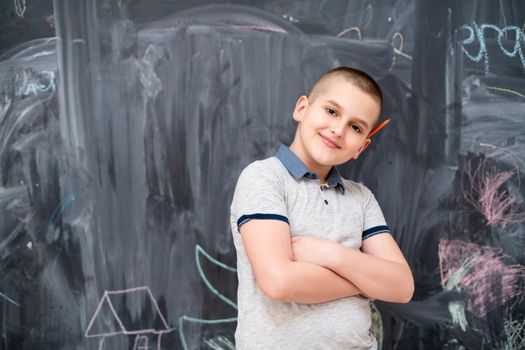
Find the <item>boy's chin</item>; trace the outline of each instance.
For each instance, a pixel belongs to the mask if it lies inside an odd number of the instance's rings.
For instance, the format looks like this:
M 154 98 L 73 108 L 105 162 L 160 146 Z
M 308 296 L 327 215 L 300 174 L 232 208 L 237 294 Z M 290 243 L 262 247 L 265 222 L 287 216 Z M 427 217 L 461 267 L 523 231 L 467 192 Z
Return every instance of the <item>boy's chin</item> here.
M 310 153 L 316 163 L 323 166 L 331 166 L 343 164 L 352 159 L 350 155 L 344 154 L 344 155 L 339 152 L 334 152 L 329 150 L 325 150 L 321 148 L 317 148 L 319 149 L 314 149 L 312 153 Z
M 348 161 L 343 159 L 343 160 L 336 158 L 331 157 L 327 157 L 319 156 L 320 157 L 316 157 L 316 161 L 319 165 L 328 166 L 333 166 L 342 164 Z

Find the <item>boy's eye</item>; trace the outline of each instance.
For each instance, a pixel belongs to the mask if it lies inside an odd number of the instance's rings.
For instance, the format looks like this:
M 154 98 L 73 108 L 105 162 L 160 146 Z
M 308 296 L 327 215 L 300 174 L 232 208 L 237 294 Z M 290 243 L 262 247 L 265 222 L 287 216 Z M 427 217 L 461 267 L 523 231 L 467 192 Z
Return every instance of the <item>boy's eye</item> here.
M 333 116 L 337 116 L 337 112 L 334 109 L 330 108 L 326 108 L 326 112 L 332 115 Z
M 357 132 L 360 133 L 362 132 L 360 127 L 358 125 L 354 124 L 352 124 L 352 128 Z

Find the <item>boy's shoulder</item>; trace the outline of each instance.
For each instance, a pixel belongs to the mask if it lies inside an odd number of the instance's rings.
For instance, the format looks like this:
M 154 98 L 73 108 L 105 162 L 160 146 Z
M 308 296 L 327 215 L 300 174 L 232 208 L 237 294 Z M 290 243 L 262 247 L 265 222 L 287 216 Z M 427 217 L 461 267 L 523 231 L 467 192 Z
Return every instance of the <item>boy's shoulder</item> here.
M 347 192 L 352 195 L 359 195 L 364 197 L 365 199 L 371 192 L 371 190 L 365 185 L 363 183 L 347 179 L 343 177 L 340 178 L 342 179 L 345 189 L 345 193 Z
M 279 177 L 283 175 L 285 169 L 280 160 L 276 156 L 272 156 L 267 158 L 259 160 L 256 160 L 248 164 L 241 172 L 240 178 L 241 177 L 251 176 L 256 177 Z
M 253 161 L 243 168 L 237 180 L 233 197 L 232 204 L 240 200 L 245 202 L 248 201 L 252 201 L 258 194 L 283 193 L 285 186 L 285 176 L 280 166 L 280 161 L 275 157 L 270 157 L 265 159 Z

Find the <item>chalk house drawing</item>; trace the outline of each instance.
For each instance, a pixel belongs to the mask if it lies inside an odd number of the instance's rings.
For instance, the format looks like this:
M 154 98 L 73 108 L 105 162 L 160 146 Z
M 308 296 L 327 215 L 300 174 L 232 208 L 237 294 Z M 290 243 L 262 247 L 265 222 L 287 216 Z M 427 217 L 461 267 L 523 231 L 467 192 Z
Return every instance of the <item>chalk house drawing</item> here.
M 133 344 L 133 350 L 138 350 L 161 349 L 161 338 L 163 334 L 171 332 L 176 328 L 170 328 L 160 310 L 156 301 L 148 287 L 143 286 L 134 288 L 112 291 L 105 291 L 88 325 L 85 336 L 88 337 L 100 338 L 98 350 L 104 349 L 104 342 L 107 337 L 122 336 L 134 337 Z M 144 300 L 145 311 L 150 313 L 149 318 L 156 320 L 151 326 L 151 328 L 144 328 L 139 324 L 134 324 L 133 321 L 125 321 L 130 317 L 123 317 L 119 312 L 122 308 L 115 307 L 115 304 L 121 304 L 126 300 Z
M 99 350 L 105 349 L 104 342 L 108 337 L 123 336 L 133 336 L 133 350 L 145 350 L 154 349 L 161 350 L 161 338 L 163 334 L 173 331 L 177 328 L 170 328 L 156 301 L 148 287 L 144 286 L 129 289 L 110 291 L 105 291 L 88 325 L 85 336 L 91 338 L 99 338 Z M 232 307 L 236 312 L 237 308 L 236 303 L 225 296 L 214 287 L 205 274 L 202 267 L 201 258 L 231 273 L 236 273 L 236 269 L 225 264 L 210 256 L 200 245 L 196 245 L 195 252 L 195 260 L 199 274 L 208 289 L 221 300 Z M 145 305 L 149 306 L 150 319 L 159 320 L 149 328 L 134 324 L 121 314 L 121 308 L 115 307 L 128 299 L 143 300 Z M 191 317 L 184 315 L 179 318 L 179 333 L 183 349 L 189 349 L 184 331 L 184 324 L 220 325 L 237 322 L 237 317 L 210 320 Z M 203 341 L 210 349 L 235 349 L 234 345 L 227 337 L 219 336 Z

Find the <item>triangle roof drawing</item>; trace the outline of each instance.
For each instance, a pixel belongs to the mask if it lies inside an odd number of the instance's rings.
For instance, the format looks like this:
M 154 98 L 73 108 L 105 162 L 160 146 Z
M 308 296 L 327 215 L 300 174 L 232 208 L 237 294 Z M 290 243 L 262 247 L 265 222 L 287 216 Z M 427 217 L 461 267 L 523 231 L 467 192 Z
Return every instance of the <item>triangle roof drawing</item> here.
M 156 301 L 148 287 L 144 286 L 122 290 L 110 291 L 105 291 L 89 323 L 85 333 L 85 337 L 95 337 L 110 336 L 120 334 L 135 334 L 150 333 L 159 334 L 171 332 L 173 329 L 169 327 Z M 140 310 L 138 313 L 142 316 L 145 312 L 148 319 L 153 320 L 151 325 L 143 326 L 139 318 L 133 318 L 126 306 L 129 299 L 140 305 Z

